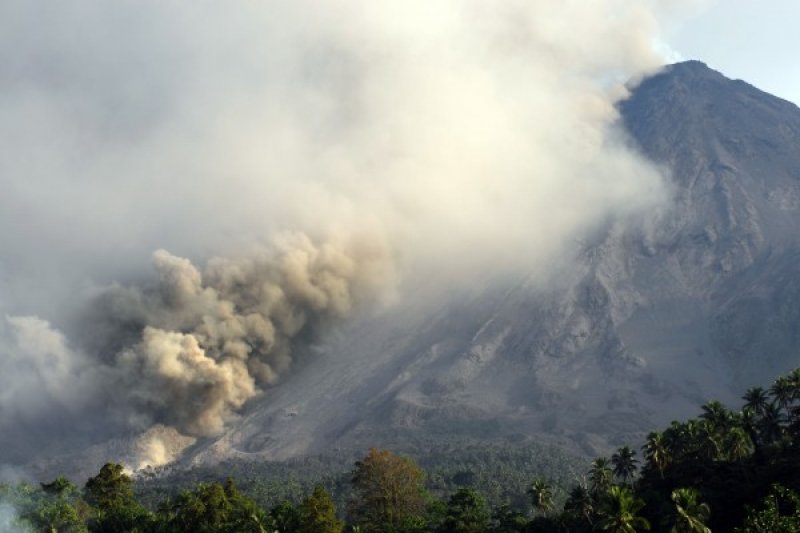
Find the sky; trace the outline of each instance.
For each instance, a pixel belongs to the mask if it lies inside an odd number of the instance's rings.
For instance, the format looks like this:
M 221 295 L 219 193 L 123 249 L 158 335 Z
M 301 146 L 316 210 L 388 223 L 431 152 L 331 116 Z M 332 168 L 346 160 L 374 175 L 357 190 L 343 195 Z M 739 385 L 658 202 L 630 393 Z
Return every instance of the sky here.
M 698 59 L 731 78 L 744 80 L 767 92 L 800 105 L 800 65 L 797 60 L 800 49 L 800 33 L 796 24 L 800 18 L 800 3 L 796 0 L 771 0 L 767 2 L 758 2 L 751 0 L 717 0 L 686 14 L 684 18 L 668 28 L 665 37 L 671 48 L 683 59 Z

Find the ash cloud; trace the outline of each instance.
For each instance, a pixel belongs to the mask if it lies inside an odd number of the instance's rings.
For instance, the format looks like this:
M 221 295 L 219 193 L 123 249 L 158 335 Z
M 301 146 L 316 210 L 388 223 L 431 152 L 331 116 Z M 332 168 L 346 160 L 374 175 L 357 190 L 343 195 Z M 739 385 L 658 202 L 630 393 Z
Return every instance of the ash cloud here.
M 474 0 L 357 2 L 353 0 L 178 3 L 82 0 L 65 4 L 33 0 L 10 0 L 0 5 L 0 289 L 2 386 L 0 421 L 6 463 L 53 451 L 56 441 L 69 448 L 115 436 L 142 434 L 144 456 L 174 457 L 167 434 L 182 442 L 218 433 L 247 401 L 285 375 L 298 348 L 315 341 L 328 325 L 348 319 L 390 294 L 420 294 L 422 283 L 472 286 L 488 276 L 540 272 L 542 280 L 588 231 L 663 206 L 668 195 L 658 172 L 626 148 L 625 138 L 617 129 L 615 103 L 625 95 L 624 83 L 660 66 L 658 28 L 671 2 L 639 0 L 581 2 L 504 0 L 490 3 Z
M 119 337 L 131 328 L 131 317 L 135 320 L 134 330 L 141 333 L 136 343 L 117 352 L 112 368 L 128 398 L 125 404 L 136 408 L 135 414 L 145 418 L 136 423 L 146 428 L 160 422 L 190 436 L 210 436 L 219 434 L 238 409 L 265 387 L 275 383 L 291 366 L 293 346 L 298 340 L 313 341 L 321 327 L 350 317 L 358 306 L 375 299 L 393 276 L 388 254 L 380 243 L 351 242 L 316 245 L 306 235 L 292 234 L 278 240 L 274 249 L 263 250 L 243 259 L 211 259 L 203 274 L 189 261 L 159 249 L 152 257 L 159 279 L 151 289 L 125 288 L 111 289 L 101 296 L 105 309 L 123 311 L 107 315 L 109 341 Z
M 304 234 L 296 233 L 278 236 L 271 245 L 239 258 L 212 258 L 202 273 L 192 262 L 159 249 L 152 256 L 158 280 L 148 286 L 109 286 L 92 299 L 78 329 L 89 333 L 92 342 L 75 349 L 69 348 L 63 335 L 37 317 L 5 317 L 12 333 L 5 351 L 7 370 L 1 379 L 3 405 L 18 408 L 19 412 L 3 409 L 0 428 L 4 435 L 17 436 L 16 428 L 28 421 L 44 422 L 43 413 L 52 413 L 57 428 L 66 415 L 68 435 L 74 433 L 73 420 L 87 415 L 111 435 L 117 432 L 144 432 L 136 443 L 140 465 L 157 464 L 176 455 L 175 444 L 190 445 L 194 438 L 219 435 L 244 404 L 280 378 L 291 367 L 295 344 L 314 342 L 325 328 L 352 316 L 361 306 L 377 302 L 391 284 L 394 269 L 384 243 L 363 238 L 332 239 L 318 245 Z

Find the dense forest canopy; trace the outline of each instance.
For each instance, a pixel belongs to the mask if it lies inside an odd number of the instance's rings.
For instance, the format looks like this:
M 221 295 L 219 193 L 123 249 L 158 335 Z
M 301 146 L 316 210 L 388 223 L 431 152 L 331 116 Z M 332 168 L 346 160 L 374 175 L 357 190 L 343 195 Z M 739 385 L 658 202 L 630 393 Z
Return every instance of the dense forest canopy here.
M 611 531 L 616 532 L 657 531 L 706 533 L 710 531 L 773 532 L 800 531 L 800 369 L 778 378 L 770 388 L 752 387 L 745 392 L 741 409 L 735 411 L 714 400 L 703 405 L 701 416 L 649 433 L 640 453 L 626 445 L 608 457 L 597 457 L 582 477 L 563 495 L 563 481 L 541 476 L 530 478 L 520 498 L 488 501 L 478 486 L 479 475 L 466 469 L 447 478 L 430 476 L 413 460 L 386 450 L 372 449 L 351 467 L 345 505 L 336 501 L 324 483 L 316 483 L 312 490 L 281 501 L 264 502 L 251 480 L 249 493 L 239 488 L 233 478 L 196 483 L 177 492 L 155 484 L 148 486 L 145 480 L 134 481 L 119 464 L 107 464 L 81 488 L 63 477 L 35 486 L 28 484 L 0 485 L 0 531 L 85 532 L 268 532 L 297 533 L 381 532 L 494 533 Z M 506 480 L 500 473 L 494 483 L 502 486 Z

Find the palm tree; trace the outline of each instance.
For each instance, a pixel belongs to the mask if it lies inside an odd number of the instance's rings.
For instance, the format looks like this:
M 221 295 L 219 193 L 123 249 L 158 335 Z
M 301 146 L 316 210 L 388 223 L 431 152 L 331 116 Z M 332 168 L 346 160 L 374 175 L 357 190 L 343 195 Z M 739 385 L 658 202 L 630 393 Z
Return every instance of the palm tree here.
M 728 427 L 732 417 L 730 411 L 720 402 L 715 400 L 709 402 L 702 406 L 703 413 L 699 417 L 708 422 L 716 430 L 724 430 Z
M 774 382 L 769 391 L 773 398 L 780 408 L 786 410 L 793 398 L 792 397 L 795 390 L 789 378 L 784 376 L 780 376 Z
M 788 414 L 788 428 L 792 435 L 796 441 L 799 434 L 800 436 L 800 406 L 796 405 L 791 405 L 787 408 Z M 800 399 L 800 367 L 792 371 L 787 377 L 790 389 L 789 397 L 791 402 L 795 402 Z
M 646 442 L 643 448 L 645 459 L 649 467 L 658 469 L 662 479 L 664 476 L 664 470 L 670 461 L 670 454 L 665 441 L 663 433 L 655 431 L 648 434 Z
M 710 508 L 707 504 L 698 502 L 698 491 L 693 488 L 680 488 L 674 490 L 671 495 L 672 500 L 675 504 L 676 510 L 675 524 L 670 531 L 673 533 L 711 533 L 711 530 L 705 525 L 710 515 Z
M 748 434 L 757 446 L 757 429 L 760 422 L 760 416 L 753 407 L 745 406 L 741 412 L 741 426 Z
M 564 510 L 579 513 L 591 526 L 592 522 L 592 516 L 594 509 L 594 501 L 588 489 L 583 485 L 578 484 L 571 490 L 564 505 Z
M 635 497 L 628 488 L 614 485 L 610 487 L 602 500 L 598 513 L 600 518 L 594 527 L 595 530 L 606 531 L 613 533 L 632 533 L 650 529 L 650 525 L 647 520 L 637 514 L 645 504 L 643 500 Z
M 724 449 L 726 450 L 729 460 L 738 461 L 750 455 L 753 447 L 753 443 L 750 437 L 744 428 L 740 427 L 734 427 L 725 434 Z
M 796 400 L 800 399 L 800 368 L 795 368 L 788 376 L 788 380 L 792 387 L 792 400 Z
M 684 440 L 685 440 L 684 447 L 686 451 L 695 452 L 700 448 L 708 428 L 708 424 L 704 421 L 696 419 L 690 419 L 682 425 L 684 429 L 681 435 Z
M 712 423 L 706 421 L 698 426 L 697 444 L 699 445 L 698 449 L 700 456 L 708 460 L 714 461 L 722 457 L 721 439 L 725 431 L 714 427 Z
M 624 484 L 628 484 L 628 481 L 633 479 L 637 471 L 637 467 L 638 461 L 635 457 L 636 453 L 628 446 L 624 446 L 612 455 L 611 461 L 613 465 L 613 473 L 617 478 L 621 479 Z
M 774 403 L 770 403 L 765 408 L 759 424 L 759 434 L 763 442 L 767 444 L 775 443 L 783 434 L 783 429 L 781 425 L 783 418 L 779 407 Z
M 542 514 L 546 514 L 553 509 L 552 486 L 542 477 L 536 478 L 527 492 L 531 499 L 533 506 Z
M 611 484 L 613 475 L 610 465 L 609 459 L 605 457 L 600 457 L 593 461 L 589 472 L 590 488 L 590 492 L 596 497 L 605 493 L 608 488 Z
M 678 463 L 686 459 L 695 459 L 696 454 L 701 449 L 703 422 L 696 419 L 691 419 L 684 423 L 673 421 L 668 429 L 664 433 L 664 442 L 666 447 L 670 453 L 670 458 L 672 462 Z
M 742 398 L 745 402 L 744 407 L 752 409 L 757 414 L 762 414 L 769 402 L 766 391 L 761 387 L 750 387 Z

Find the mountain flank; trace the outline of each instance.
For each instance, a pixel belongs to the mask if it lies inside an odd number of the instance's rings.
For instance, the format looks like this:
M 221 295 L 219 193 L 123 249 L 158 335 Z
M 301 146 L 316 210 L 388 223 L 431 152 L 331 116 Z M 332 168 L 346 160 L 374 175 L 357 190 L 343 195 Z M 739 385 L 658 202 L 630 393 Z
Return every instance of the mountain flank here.
M 313 454 L 346 451 L 353 454 L 370 446 L 385 446 L 401 452 L 425 450 L 454 441 L 536 441 L 589 457 L 621 445 L 642 442 L 647 432 L 672 420 L 698 415 L 701 405 L 713 398 L 738 405 L 738 391 L 755 383 L 766 383 L 800 364 L 800 108 L 739 81 L 730 80 L 696 60 L 669 66 L 640 82 L 619 106 L 621 124 L 633 148 L 662 168 L 670 183 L 671 201 L 664 209 L 634 223 L 613 220 L 579 248 L 577 261 L 560 271 L 546 287 L 525 278 L 487 285 L 434 305 L 421 294 L 418 303 L 361 320 L 337 331 L 288 377 L 247 406 L 240 420 L 220 437 L 202 440 L 187 450 L 181 464 L 192 465 L 234 459 L 281 460 Z

